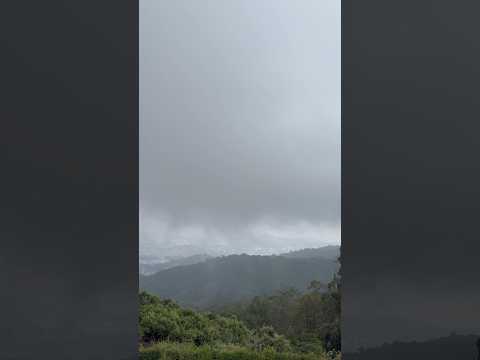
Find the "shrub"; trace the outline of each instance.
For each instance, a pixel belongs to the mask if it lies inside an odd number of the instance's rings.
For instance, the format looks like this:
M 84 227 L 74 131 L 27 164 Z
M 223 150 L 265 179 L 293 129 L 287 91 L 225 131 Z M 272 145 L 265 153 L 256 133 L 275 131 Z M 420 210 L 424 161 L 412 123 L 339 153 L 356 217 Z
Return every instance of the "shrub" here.
M 327 360 L 328 357 L 311 354 L 298 354 L 286 352 L 279 353 L 270 347 L 266 348 L 261 351 L 256 351 L 247 347 L 235 345 L 219 345 L 215 346 L 209 345 L 196 346 L 191 343 L 181 343 L 162 342 L 146 347 L 140 347 L 140 360 Z

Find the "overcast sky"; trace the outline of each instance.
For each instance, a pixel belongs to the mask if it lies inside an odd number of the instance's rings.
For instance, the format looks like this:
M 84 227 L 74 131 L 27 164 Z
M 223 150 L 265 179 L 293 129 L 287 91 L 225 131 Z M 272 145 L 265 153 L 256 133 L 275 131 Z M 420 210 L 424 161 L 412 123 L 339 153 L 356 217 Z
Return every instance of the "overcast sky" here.
M 140 5 L 140 255 L 142 259 L 198 253 L 276 253 L 294 249 L 340 243 L 340 15 L 340 1 L 336 0 L 239 0 L 173 1 L 141 0 Z

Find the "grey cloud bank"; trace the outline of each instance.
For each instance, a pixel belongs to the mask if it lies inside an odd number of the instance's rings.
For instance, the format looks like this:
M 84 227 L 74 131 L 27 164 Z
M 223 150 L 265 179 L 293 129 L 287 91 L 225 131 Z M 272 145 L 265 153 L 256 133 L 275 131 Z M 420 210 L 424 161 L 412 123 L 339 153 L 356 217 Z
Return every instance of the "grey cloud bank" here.
M 273 253 L 294 248 L 311 247 L 340 242 L 340 5 L 338 1 L 174 1 L 141 0 L 140 9 L 140 254 L 159 257 L 178 252 L 222 252 Z

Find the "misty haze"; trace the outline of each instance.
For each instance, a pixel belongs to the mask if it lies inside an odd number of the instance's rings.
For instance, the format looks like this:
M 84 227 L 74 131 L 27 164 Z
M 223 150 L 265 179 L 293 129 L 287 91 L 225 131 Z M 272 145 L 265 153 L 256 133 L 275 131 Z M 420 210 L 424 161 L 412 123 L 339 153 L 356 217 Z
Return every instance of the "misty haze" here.
M 341 233 L 340 212 L 340 7 L 339 1 L 177 1 L 163 2 L 145 0 L 140 2 L 140 289 L 141 356 L 170 352 L 191 356 L 212 346 L 221 353 L 249 353 L 252 359 L 263 359 L 266 350 L 293 359 L 311 359 L 325 356 L 336 357 L 340 350 L 339 318 L 340 314 L 339 265 Z

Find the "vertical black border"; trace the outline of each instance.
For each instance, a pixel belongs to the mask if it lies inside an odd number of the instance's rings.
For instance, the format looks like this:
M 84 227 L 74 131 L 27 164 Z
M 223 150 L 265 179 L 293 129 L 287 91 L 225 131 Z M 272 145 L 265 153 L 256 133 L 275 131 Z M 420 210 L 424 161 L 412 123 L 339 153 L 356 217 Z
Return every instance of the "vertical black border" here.
M 0 12 L 0 34 L 2 47 L 1 108 L 1 178 L 0 255 L 2 292 L 0 303 L 2 315 L 0 359 L 137 359 L 138 222 L 138 2 L 130 0 L 55 2 L 51 1 L 2 2 Z
M 480 328 L 478 275 L 480 271 L 478 214 L 480 174 L 478 158 L 480 151 L 480 111 L 477 86 L 480 82 L 479 3 L 472 1 L 454 3 L 442 0 L 389 2 L 378 0 L 355 1 L 343 0 L 342 5 L 342 241 L 343 275 L 342 336 L 344 353 L 361 347 L 378 349 L 358 357 L 343 356 L 348 359 L 447 358 L 476 358 L 475 338 L 480 335 Z M 408 343 L 391 345 L 394 341 Z M 414 340 L 423 344 L 408 344 Z

